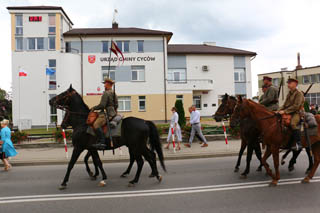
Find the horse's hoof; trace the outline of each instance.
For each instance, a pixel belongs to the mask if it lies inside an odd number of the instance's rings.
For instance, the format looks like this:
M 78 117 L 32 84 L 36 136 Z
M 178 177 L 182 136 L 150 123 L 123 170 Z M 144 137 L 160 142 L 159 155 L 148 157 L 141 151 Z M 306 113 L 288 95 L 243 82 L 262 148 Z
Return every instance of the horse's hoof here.
M 276 187 L 278 183 L 278 181 L 274 180 L 269 184 L 269 187 Z
M 259 172 L 263 171 L 262 170 L 262 167 L 258 167 L 256 171 Z
M 105 187 L 106 186 L 106 182 L 103 180 L 99 182 L 99 186 L 101 187 Z
M 306 177 L 300 182 L 304 184 L 310 183 L 310 178 L 309 177 Z
M 94 176 L 91 176 L 91 180 L 94 181 L 98 178 Z
M 241 174 L 240 177 L 240 179 L 247 179 L 247 175 L 245 174 Z
M 127 173 L 123 173 L 120 177 L 122 178 L 126 178 L 128 174 Z
M 281 161 L 281 165 L 284 165 L 285 163 L 285 161 Z
M 160 175 L 159 176 L 158 174 L 157 179 L 159 182 L 159 183 L 162 182 L 163 177 Z
M 289 166 L 291 167 L 288 167 L 289 172 L 291 172 L 295 170 L 294 166 Z
M 132 180 L 130 183 L 129 181 L 128 187 L 135 187 L 135 184 Z
M 236 167 L 234 170 L 235 173 L 239 172 L 239 168 Z
M 89 174 L 90 177 L 93 177 L 94 176 L 93 172 L 90 171 Z
M 65 185 L 60 185 L 59 190 L 63 190 L 67 189 L 67 186 Z
M 149 176 L 149 178 L 152 178 L 157 176 L 151 173 Z

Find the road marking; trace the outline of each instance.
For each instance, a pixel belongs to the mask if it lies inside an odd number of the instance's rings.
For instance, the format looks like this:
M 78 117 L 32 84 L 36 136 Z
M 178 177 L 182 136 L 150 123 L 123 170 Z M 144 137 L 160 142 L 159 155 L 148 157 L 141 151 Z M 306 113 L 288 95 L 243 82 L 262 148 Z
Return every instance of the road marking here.
M 209 192 L 234 190 L 241 189 L 260 188 L 269 186 L 270 181 L 257 181 L 255 182 L 239 183 L 229 184 L 211 185 L 207 186 L 187 187 L 175 188 L 163 189 L 147 190 L 125 191 L 111 192 L 89 193 L 81 193 L 59 194 L 40 195 L 20 196 L 4 197 L 0 197 L 0 204 L 16 203 L 35 202 L 58 201 L 74 200 L 95 199 L 125 198 L 136 197 L 158 196 L 165 195 L 171 195 Z M 296 184 L 300 183 L 303 178 L 293 178 L 289 179 L 284 179 L 280 180 L 278 185 L 287 185 Z M 313 178 L 312 183 L 316 182 L 320 182 L 320 176 L 318 176 Z

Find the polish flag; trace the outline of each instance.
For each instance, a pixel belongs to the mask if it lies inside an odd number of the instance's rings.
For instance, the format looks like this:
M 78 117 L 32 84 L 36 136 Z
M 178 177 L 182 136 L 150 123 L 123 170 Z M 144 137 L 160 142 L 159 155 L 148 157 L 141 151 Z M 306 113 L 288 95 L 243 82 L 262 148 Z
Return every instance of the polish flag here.
M 20 71 L 19 69 L 19 77 L 26 77 L 27 76 L 27 72 L 25 72 L 25 71 L 21 69 Z
M 110 50 L 118 57 L 119 57 L 118 54 L 119 53 L 121 55 L 122 59 L 122 63 L 124 63 L 124 56 L 122 52 L 119 48 L 114 41 L 111 42 L 111 46 Z

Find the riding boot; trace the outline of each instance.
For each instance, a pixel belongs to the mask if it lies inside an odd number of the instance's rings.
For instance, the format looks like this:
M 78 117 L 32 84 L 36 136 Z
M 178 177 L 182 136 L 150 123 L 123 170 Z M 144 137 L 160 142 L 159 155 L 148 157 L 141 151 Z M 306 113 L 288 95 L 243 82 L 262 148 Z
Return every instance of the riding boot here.
M 292 136 L 293 140 L 292 145 L 292 149 L 298 151 L 302 150 L 303 146 L 302 148 L 301 139 L 301 134 L 300 130 L 296 129 L 294 131 L 293 129 Z
M 94 147 L 99 150 L 104 150 L 108 147 L 107 146 L 105 142 L 105 136 L 103 131 L 101 127 L 99 128 L 98 129 L 97 127 L 96 132 L 98 139 L 96 144 L 93 144 L 93 148 Z

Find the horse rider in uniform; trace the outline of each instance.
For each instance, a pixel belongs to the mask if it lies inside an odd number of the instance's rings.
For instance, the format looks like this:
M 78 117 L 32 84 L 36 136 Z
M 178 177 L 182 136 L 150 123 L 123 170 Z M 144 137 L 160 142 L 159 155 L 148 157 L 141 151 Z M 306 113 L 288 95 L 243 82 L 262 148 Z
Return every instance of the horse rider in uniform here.
M 100 103 L 92 108 L 91 107 L 91 111 L 97 110 L 101 110 L 98 117 L 94 123 L 93 126 L 98 137 L 98 143 L 94 146 L 99 149 L 104 149 L 106 148 L 105 137 L 102 127 L 106 124 L 107 120 L 105 119 L 109 119 L 111 127 L 115 127 L 117 125 L 117 121 L 115 121 L 115 118 L 119 116 L 117 116 L 118 100 L 117 96 L 115 93 L 112 89 L 113 84 L 115 83 L 112 79 L 108 78 L 105 78 L 103 83 L 104 83 L 105 90 L 101 98 L 101 99 Z M 106 118 L 105 111 L 107 112 L 107 116 Z
M 272 111 L 274 111 L 278 110 L 279 107 L 278 102 L 278 90 L 272 84 L 272 78 L 267 76 L 264 76 L 263 79 L 264 87 L 266 87 L 266 92 L 264 92 L 263 96 L 260 98 L 259 103 L 263 105 L 268 109 Z
M 283 114 L 289 114 L 292 116 L 291 120 L 290 125 L 292 129 L 291 143 L 295 142 L 297 146 L 293 146 L 292 149 L 296 150 L 300 150 L 302 149 L 301 140 L 301 134 L 299 126 L 300 120 L 300 111 L 303 110 L 304 102 L 304 96 L 302 92 L 297 89 L 298 81 L 297 79 L 293 78 L 289 78 L 287 82 L 289 90 L 290 90 L 282 107 L 281 106 L 278 112 L 278 113 L 282 115 Z

